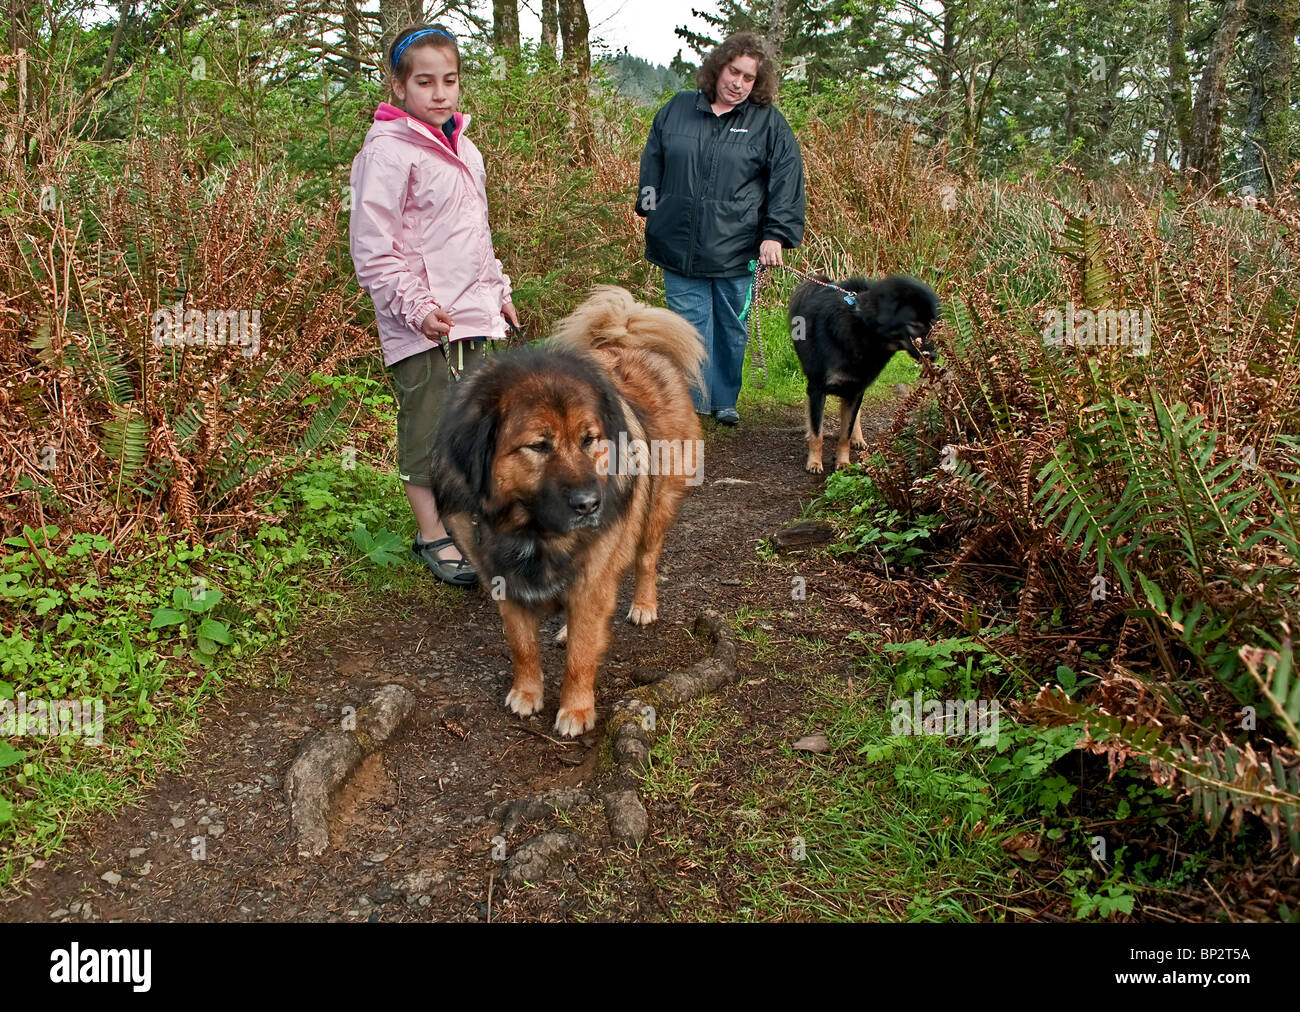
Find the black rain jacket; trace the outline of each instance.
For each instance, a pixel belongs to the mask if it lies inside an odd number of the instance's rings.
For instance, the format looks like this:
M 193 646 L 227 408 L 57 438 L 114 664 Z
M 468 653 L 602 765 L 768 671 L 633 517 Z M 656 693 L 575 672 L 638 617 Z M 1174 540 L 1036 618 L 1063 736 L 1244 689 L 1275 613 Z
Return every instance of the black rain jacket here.
M 709 99 L 699 90 L 679 92 L 656 113 L 641 159 L 636 213 L 646 218 L 646 257 L 650 262 L 683 276 L 698 278 L 737 277 L 749 273 L 749 262 L 757 258 L 761 241 L 775 239 L 788 249 L 801 244 L 805 221 L 805 195 L 802 160 L 797 140 L 783 115 L 773 106 L 758 106 L 746 100 L 720 117 L 713 112 Z

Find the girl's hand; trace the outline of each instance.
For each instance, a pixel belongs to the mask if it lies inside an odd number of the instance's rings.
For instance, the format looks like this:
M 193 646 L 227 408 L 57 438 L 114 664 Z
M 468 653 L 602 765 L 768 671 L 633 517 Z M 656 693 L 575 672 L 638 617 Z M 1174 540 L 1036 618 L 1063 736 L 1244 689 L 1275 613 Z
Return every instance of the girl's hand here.
M 512 301 L 508 301 L 502 305 L 501 313 L 507 319 L 518 329 L 520 329 L 520 323 L 517 311 Z
M 425 336 L 431 340 L 437 341 L 438 338 L 449 334 L 453 324 L 452 318 L 440 308 L 435 308 L 426 318 L 422 325 L 422 330 Z
M 782 247 L 780 241 L 768 239 L 762 242 L 760 246 L 759 264 L 766 266 L 772 266 L 783 265 L 782 254 Z

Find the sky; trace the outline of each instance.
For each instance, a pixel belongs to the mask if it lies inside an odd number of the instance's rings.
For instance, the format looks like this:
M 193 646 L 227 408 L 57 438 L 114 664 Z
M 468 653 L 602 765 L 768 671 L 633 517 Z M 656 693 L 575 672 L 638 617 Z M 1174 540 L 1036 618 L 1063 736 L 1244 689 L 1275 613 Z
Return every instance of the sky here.
M 716 12 L 717 4 L 708 0 L 586 0 L 594 54 L 597 40 L 604 41 L 610 51 L 620 51 L 625 45 L 631 54 L 658 64 L 668 65 L 680 48 L 686 59 L 696 62 L 699 58 L 673 30 L 676 26 L 683 25 L 698 31 L 707 30 L 707 24 L 691 15 L 691 8 Z M 527 38 L 535 40 L 540 36 L 540 22 L 535 5 L 526 0 L 520 0 L 520 32 Z

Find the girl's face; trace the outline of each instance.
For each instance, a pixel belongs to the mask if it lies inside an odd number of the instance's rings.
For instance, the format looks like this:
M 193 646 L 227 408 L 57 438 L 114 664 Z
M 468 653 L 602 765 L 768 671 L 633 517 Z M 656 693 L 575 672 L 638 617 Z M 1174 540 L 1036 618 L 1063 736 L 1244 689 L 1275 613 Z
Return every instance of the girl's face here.
M 752 91 L 758 68 L 757 58 L 751 56 L 737 56 L 727 63 L 720 71 L 716 86 L 716 102 L 732 107 L 747 99 Z
M 403 110 L 437 130 L 457 111 L 459 96 L 459 74 L 455 55 L 448 47 L 424 45 L 410 51 L 412 72 L 405 82 L 394 81 L 393 90 Z

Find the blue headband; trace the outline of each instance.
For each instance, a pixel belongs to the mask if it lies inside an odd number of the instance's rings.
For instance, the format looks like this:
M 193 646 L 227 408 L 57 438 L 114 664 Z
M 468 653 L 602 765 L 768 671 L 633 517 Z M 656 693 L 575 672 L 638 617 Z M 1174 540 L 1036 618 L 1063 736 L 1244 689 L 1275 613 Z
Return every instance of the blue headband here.
M 398 45 L 394 51 L 392 59 L 392 69 L 396 72 L 401 55 L 411 42 L 425 36 L 432 34 L 440 34 L 450 39 L 455 43 L 454 37 L 444 31 L 434 28 L 429 28 L 418 31 L 410 35 Z

